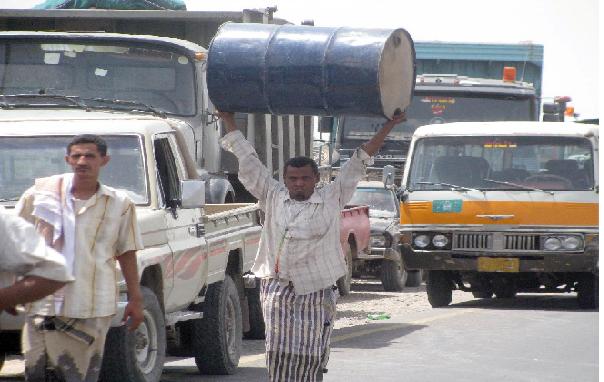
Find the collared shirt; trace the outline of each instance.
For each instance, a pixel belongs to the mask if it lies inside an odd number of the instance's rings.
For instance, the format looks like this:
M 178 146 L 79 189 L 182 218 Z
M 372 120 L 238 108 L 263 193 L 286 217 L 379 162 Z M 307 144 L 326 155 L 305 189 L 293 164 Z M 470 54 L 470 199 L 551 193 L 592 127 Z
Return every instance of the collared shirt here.
M 68 274 L 63 257 L 51 248 L 47 247 L 43 239 L 36 231 L 34 226 L 19 217 L 8 213 L 0 205 L 0 252 L 0 287 L 12 284 L 15 276 L 38 276 L 57 281 L 72 281 L 73 277 Z
M 65 286 L 63 290 L 64 301 L 60 312 L 55 312 L 52 296 L 32 304 L 29 313 L 43 315 L 58 315 L 74 318 L 89 318 L 109 316 L 116 313 L 118 289 L 117 280 L 116 258 L 127 251 L 143 249 L 140 233 L 137 223 L 134 203 L 122 192 L 101 184 L 98 190 L 90 199 L 74 205 L 79 207 L 75 209 L 75 256 L 73 274 L 75 281 Z M 32 213 L 35 196 L 33 187 L 24 193 L 19 204 L 23 208 L 17 213 L 34 223 Z
M 297 294 L 308 294 L 331 286 L 346 273 L 346 266 L 340 242 L 340 212 L 353 195 L 357 184 L 365 173 L 365 162 L 371 158 L 361 149 L 357 149 L 350 159 L 342 168 L 338 177 L 332 182 L 316 190 L 307 201 L 297 201 L 290 198 L 288 190 L 285 185 L 274 179 L 268 170 L 258 158 L 254 149 L 238 130 L 225 135 L 220 141 L 223 148 L 231 152 L 238 158 L 239 166 L 238 178 L 252 195 L 258 199 L 260 206 L 265 213 L 265 220 L 259 248 L 252 271 L 259 277 L 267 277 L 291 281 Z M 274 270 L 279 257 L 279 274 Z

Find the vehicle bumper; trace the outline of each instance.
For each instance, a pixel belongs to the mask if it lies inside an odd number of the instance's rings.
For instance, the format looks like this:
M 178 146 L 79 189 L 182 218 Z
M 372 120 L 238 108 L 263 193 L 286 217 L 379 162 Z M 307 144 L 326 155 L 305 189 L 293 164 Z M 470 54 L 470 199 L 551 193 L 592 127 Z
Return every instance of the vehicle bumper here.
M 598 266 L 598 251 L 588 251 L 581 253 L 541 253 L 537 254 L 507 253 L 487 253 L 475 252 L 469 253 L 450 251 L 415 251 L 407 245 L 402 245 L 401 249 L 405 266 L 409 269 L 467 271 L 479 271 L 478 259 L 482 257 L 518 259 L 518 272 L 544 272 L 548 273 L 565 272 L 589 272 L 596 273 Z
M 381 260 L 385 259 L 395 261 L 400 260 L 400 254 L 398 250 L 394 248 L 383 248 L 373 247 L 366 253 L 359 253 L 357 259 L 362 260 Z

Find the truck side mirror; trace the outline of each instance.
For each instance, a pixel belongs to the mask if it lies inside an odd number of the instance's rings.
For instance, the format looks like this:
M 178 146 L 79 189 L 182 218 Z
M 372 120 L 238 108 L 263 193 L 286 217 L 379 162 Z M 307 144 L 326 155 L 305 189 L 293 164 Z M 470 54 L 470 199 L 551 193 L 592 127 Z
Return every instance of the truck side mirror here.
M 199 180 L 183 180 L 180 182 L 181 190 L 181 206 L 183 209 L 202 208 L 205 204 L 205 181 Z
M 318 128 L 320 133 L 331 133 L 334 121 L 334 117 L 321 117 L 319 120 L 319 126 Z
M 382 180 L 383 183 L 385 188 L 394 184 L 395 168 L 395 167 L 391 165 L 387 165 L 383 167 Z

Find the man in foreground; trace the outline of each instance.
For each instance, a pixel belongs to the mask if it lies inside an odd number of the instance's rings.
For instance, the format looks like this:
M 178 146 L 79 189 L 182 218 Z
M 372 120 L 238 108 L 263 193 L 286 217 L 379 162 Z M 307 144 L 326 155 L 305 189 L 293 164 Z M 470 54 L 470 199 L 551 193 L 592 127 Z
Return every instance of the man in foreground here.
M 49 368 L 62 381 L 97 381 L 101 365 L 105 339 L 113 316 L 116 312 L 117 300 L 116 258 L 119 264 L 128 288 L 128 302 L 123 319 L 132 331 L 143 321 L 143 302 L 139 284 L 135 250 L 141 249 L 142 245 L 133 202 L 123 193 L 99 183 L 100 170 L 109 162 L 105 140 L 95 135 L 82 135 L 74 138 L 67 147 L 66 161 L 74 172 L 35 180 L 35 185 L 25 192 L 16 208 L 20 215 L 33 223 L 49 244 L 63 255 L 69 272 L 73 274 L 75 280 L 49 298 L 38 301 L 30 306 L 23 333 L 23 347 L 25 358 L 25 381 L 45 381 Z
M 395 125 L 406 118 L 402 114 L 387 122 L 372 138 L 356 151 L 342 168 L 338 177 L 332 182 L 318 189 L 319 173 L 317 165 L 311 158 L 303 157 L 292 158 L 285 163 L 283 184 L 277 181 L 262 163 L 251 145 L 237 128 L 233 113 L 218 113 L 228 133 L 220 140 L 223 148 L 233 153 L 239 160 L 239 179 L 249 192 L 258 199 L 261 209 L 266 213 L 259 250 L 252 271 L 261 279 L 261 298 L 266 328 L 266 359 L 270 381 L 321 381 L 329 355 L 330 338 L 335 317 L 337 291 L 332 288 L 337 279 L 345 274 L 346 268 L 340 241 L 340 212 L 352 196 L 360 179 L 364 176 L 367 162 L 380 148 L 385 138 Z

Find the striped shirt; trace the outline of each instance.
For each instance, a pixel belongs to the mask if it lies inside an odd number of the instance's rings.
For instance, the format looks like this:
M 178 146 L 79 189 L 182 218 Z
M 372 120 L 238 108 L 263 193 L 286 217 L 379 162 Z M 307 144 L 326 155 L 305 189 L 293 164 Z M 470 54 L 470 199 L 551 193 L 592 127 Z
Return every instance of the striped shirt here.
M 118 291 L 117 286 L 117 279 L 116 257 L 129 251 L 143 248 L 142 241 L 137 223 L 135 207 L 132 201 L 123 193 L 110 187 L 101 185 L 96 193 L 90 199 L 75 204 L 75 257 L 73 273 L 75 281 L 64 286 L 64 301 L 61 312 L 55 312 L 52 296 L 32 304 L 29 310 L 29 314 L 48 315 L 59 315 L 72 318 L 90 318 L 110 316 L 116 313 Z M 35 194 L 33 187 L 24 193 L 19 203 L 22 207 L 18 214 L 35 224 L 32 214 Z
M 232 152 L 238 158 L 239 166 L 238 178 L 252 195 L 258 199 L 261 208 L 265 213 L 265 220 L 259 248 L 252 271 L 259 277 L 291 281 L 297 294 L 304 295 L 324 289 L 334 284 L 336 280 L 347 272 L 340 242 L 340 212 L 352 196 L 360 179 L 364 176 L 367 162 L 371 158 L 361 149 L 357 149 L 350 159 L 342 168 L 338 177 L 332 182 L 316 190 L 307 201 L 297 201 L 290 198 L 288 190 L 285 185 L 274 179 L 268 170 L 258 158 L 256 152 L 240 131 L 227 133 L 221 140 L 221 144 L 225 150 Z M 279 261 L 279 274 L 275 270 L 277 257 Z

